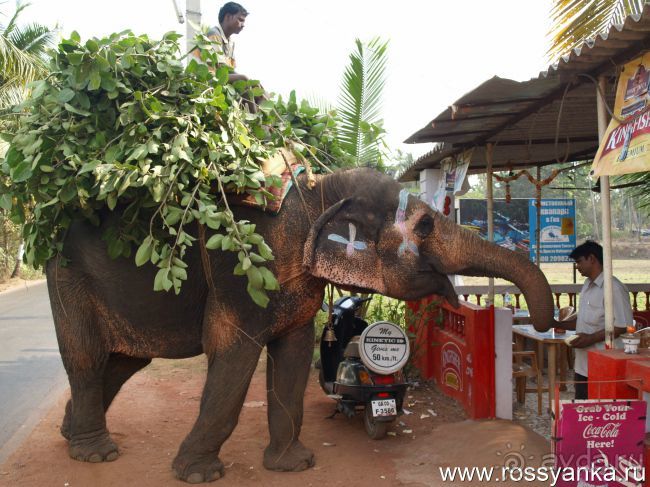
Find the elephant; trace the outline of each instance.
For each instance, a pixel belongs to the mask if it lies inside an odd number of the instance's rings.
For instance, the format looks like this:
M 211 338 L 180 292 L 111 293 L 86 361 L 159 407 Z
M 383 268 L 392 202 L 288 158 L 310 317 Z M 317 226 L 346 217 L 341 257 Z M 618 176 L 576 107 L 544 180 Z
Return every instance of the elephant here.
M 155 265 L 136 267 L 130 258 L 109 259 L 102 233 L 111 215 L 99 226 L 75 220 L 66 234 L 62 254 L 69 261 L 63 266 L 55 256 L 45 266 L 58 343 L 71 391 L 61 428 L 71 457 L 86 462 L 115 461 L 119 450 L 107 431 L 105 413 L 122 385 L 154 358 L 183 358 L 207 354 L 208 368 L 197 420 L 179 448 L 172 465 L 176 478 L 192 483 L 212 481 L 224 475 L 224 466 L 218 457 L 221 446 L 233 432 L 262 349 L 267 348 L 268 424 L 271 439 L 262 456 L 266 469 L 296 472 L 314 466 L 314 454 L 300 442 L 304 396 L 314 348 L 314 317 L 322 304 L 327 282 L 349 291 L 380 294 L 403 300 L 415 300 L 436 293 L 456 307 L 460 303 L 447 275 L 456 274 L 502 277 L 515 283 L 527 298 L 532 322 L 539 331 L 551 327 L 554 309 L 551 290 L 542 272 L 524 257 L 486 241 L 437 212 L 385 175 L 370 169 L 352 169 L 316 176 L 316 186 L 310 189 L 304 174 L 297 179 L 300 191 L 291 189 L 278 216 L 243 206 L 234 208 L 236 218 L 249 220 L 274 250 L 275 258 L 269 267 L 281 284 L 265 309 L 254 305 L 246 293 L 246 278 L 232 273 L 238 257 L 231 252 L 209 251 L 207 261 L 196 244 L 186 256 L 190 271 L 179 295 L 153 291 Z M 214 286 L 207 285 L 206 272 L 211 276 Z

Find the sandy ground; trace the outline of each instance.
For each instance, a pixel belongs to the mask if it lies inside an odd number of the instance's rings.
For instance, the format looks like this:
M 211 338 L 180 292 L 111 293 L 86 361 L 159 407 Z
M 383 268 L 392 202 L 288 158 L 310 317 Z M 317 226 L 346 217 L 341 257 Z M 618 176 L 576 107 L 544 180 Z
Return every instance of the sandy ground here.
M 213 485 L 230 486 L 274 485 L 292 487 L 317 485 L 346 486 L 443 486 L 438 467 L 453 466 L 500 466 L 516 457 L 527 465 L 538 465 L 550 448 L 548 442 L 538 435 L 518 425 L 505 421 L 468 421 L 454 402 L 438 393 L 433 385 L 425 384 L 409 392 L 407 409 L 413 414 L 401 416 L 392 429 L 395 435 L 379 441 L 370 440 L 366 435 L 360 418 L 350 420 L 339 415 L 334 419 L 326 419 L 333 411 L 333 403 L 319 388 L 315 371 L 311 375 L 305 399 L 305 416 L 301 439 L 316 454 L 316 467 L 297 473 L 278 473 L 265 470 L 262 465 L 262 454 L 268 440 L 266 420 L 265 361 L 261 361 L 254 377 L 237 427 L 219 455 L 226 466 L 226 476 Z M 180 443 L 196 417 L 205 371 L 205 357 L 187 360 L 155 360 L 149 367 L 137 374 L 125 385 L 108 413 L 108 427 L 120 448 L 120 457 L 113 463 L 91 464 L 78 462 L 68 458 L 66 441 L 58 433 L 68 392 L 62 395 L 37 425 L 31 434 L 0 468 L 0 486 L 145 486 L 187 485 L 173 478 L 170 465 Z M 447 482 L 443 485 L 481 485 L 470 482 L 459 483 Z

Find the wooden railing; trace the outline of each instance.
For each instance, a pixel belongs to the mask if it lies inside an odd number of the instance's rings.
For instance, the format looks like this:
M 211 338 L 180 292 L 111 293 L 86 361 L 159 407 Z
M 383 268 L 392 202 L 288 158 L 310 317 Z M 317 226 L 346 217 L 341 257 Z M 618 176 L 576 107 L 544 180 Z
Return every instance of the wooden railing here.
M 650 312 L 650 283 L 625 284 L 630 292 L 630 300 L 634 312 Z M 556 307 L 569 305 L 576 306 L 582 285 L 583 284 L 552 284 L 551 289 L 554 296 Z M 510 295 L 512 305 L 518 308 L 525 307 L 525 298 L 519 289 L 513 285 L 495 285 L 495 304 L 500 306 L 505 302 L 506 293 Z M 456 292 L 467 301 L 482 306 L 488 294 L 488 285 L 480 285 L 478 286 L 455 286 Z

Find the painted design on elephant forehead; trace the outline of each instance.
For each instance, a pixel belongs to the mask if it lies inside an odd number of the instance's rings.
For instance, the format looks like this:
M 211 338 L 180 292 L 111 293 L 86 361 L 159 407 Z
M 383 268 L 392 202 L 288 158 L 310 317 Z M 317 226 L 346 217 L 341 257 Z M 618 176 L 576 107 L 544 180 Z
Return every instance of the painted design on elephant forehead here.
M 399 202 L 395 218 L 395 224 L 402 236 L 403 240 L 398 249 L 398 255 L 403 256 L 407 250 L 411 251 L 414 255 L 419 255 L 418 249 L 415 243 L 408 238 L 406 226 L 406 208 L 407 210 L 409 191 L 406 189 L 402 189 L 399 194 Z
M 353 256 L 354 250 L 366 250 L 367 248 L 366 243 L 359 241 L 355 241 L 356 235 L 356 227 L 353 223 L 349 223 L 349 240 L 337 234 L 332 234 L 328 235 L 328 239 L 333 241 L 339 243 L 346 245 L 346 255 L 349 257 Z

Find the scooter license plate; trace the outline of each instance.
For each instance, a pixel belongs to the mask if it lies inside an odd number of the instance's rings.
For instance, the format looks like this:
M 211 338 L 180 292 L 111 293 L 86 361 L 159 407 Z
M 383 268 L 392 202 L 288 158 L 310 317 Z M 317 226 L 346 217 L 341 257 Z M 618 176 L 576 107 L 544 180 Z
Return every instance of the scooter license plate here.
M 373 417 L 397 416 L 396 403 L 395 399 L 386 399 L 384 400 L 375 400 L 371 401 Z

